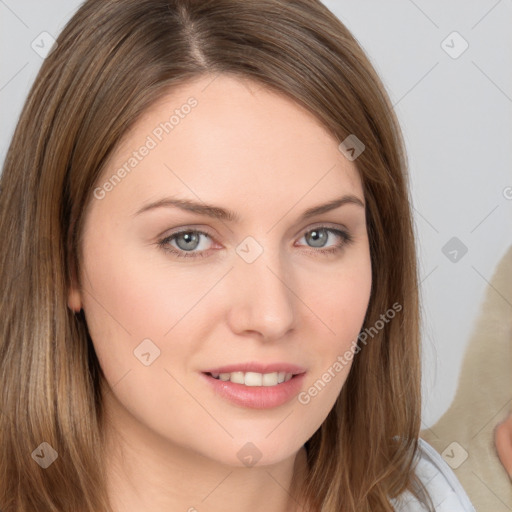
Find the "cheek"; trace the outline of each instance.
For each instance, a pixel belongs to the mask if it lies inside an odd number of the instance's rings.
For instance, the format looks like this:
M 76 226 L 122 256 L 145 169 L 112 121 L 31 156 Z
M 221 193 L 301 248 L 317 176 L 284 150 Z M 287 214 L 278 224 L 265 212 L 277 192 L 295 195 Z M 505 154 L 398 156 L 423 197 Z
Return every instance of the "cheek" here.
M 112 332 L 118 332 L 120 338 L 130 338 L 134 343 L 138 338 L 152 337 L 160 337 L 172 326 L 173 318 L 165 315 L 164 311 L 182 310 L 183 300 L 179 281 L 166 282 L 151 262 L 140 257 L 136 251 L 120 250 L 127 245 L 121 243 L 101 244 L 99 238 L 92 241 L 84 252 L 85 266 L 85 273 L 81 280 L 86 291 L 83 295 L 84 309 L 88 314 L 88 326 L 97 332 L 99 339 L 113 336 Z
M 130 242 L 114 241 L 112 234 L 96 233 L 84 248 L 83 305 L 88 327 L 98 359 L 109 384 L 114 385 L 130 371 L 129 377 L 124 380 L 125 386 L 138 381 L 140 385 L 129 392 L 132 397 L 145 387 L 153 390 L 162 388 L 162 381 L 167 382 L 170 378 L 163 370 L 179 367 L 181 372 L 190 367 L 190 360 L 211 331 L 212 303 L 204 298 L 208 292 L 222 276 L 226 269 L 216 271 L 212 269 L 199 272 L 186 264 L 169 266 L 168 262 L 155 251 L 155 257 L 146 249 L 130 249 Z M 148 397 L 141 399 L 147 403 Z
M 133 259 L 133 253 L 121 249 L 126 246 L 118 242 L 113 242 L 111 237 L 104 233 L 96 233 L 94 237 L 89 238 L 83 252 L 84 262 L 82 278 L 83 289 L 82 294 L 83 305 L 88 327 L 99 362 L 110 385 L 118 381 L 127 371 L 141 366 L 133 351 L 146 339 L 154 340 L 157 347 L 153 352 L 160 349 L 160 339 L 165 329 L 169 328 L 171 319 L 162 319 L 160 297 L 153 291 L 153 284 L 147 274 L 147 264 L 141 264 Z M 175 294 L 169 294 L 167 298 L 172 299 Z
M 364 245 L 359 251 L 351 253 L 349 257 L 334 271 L 324 278 L 325 283 L 322 288 L 317 284 L 314 300 L 315 310 L 320 318 L 325 319 L 325 323 L 329 329 L 329 335 L 321 337 L 324 351 L 332 356 L 333 352 L 345 351 L 347 344 L 356 339 L 362 326 L 369 302 L 372 282 L 371 269 L 371 260 L 368 246 Z
M 100 365 L 115 398 L 123 406 L 114 405 L 114 410 L 124 419 L 127 410 L 141 424 L 158 425 L 159 429 L 177 437 L 182 433 L 173 420 L 180 410 L 193 409 L 197 404 L 184 392 L 179 383 L 183 381 L 180 371 L 187 367 L 193 350 L 194 334 L 186 329 L 187 321 L 179 322 L 197 299 L 194 287 L 187 286 L 179 276 L 171 280 L 146 259 L 140 259 L 137 251 L 120 253 L 119 246 L 104 246 L 94 239 L 84 253 L 84 284 L 83 303 L 87 324 Z
M 326 416 L 334 404 L 348 375 L 354 359 L 358 354 L 357 339 L 363 325 L 371 294 L 371 263 L 369 249 L 354 254 L 354 258 L 347 259 L 346 264 L 340 266 L 337 272 L 331 273 L 330 278 L 324 287 L 316 286 L 315 291 L 311 296 L 315 316 L 323 322 L 317 321 L 318 328 L 314 346 L 308 347 L 311 361 L 315 361 L 304 388 L 304 393 L 298 397 L 298 401 L 309 409 L 311 418 L 321 419 Z M 314 282 L 309 277 L 308 282 Z

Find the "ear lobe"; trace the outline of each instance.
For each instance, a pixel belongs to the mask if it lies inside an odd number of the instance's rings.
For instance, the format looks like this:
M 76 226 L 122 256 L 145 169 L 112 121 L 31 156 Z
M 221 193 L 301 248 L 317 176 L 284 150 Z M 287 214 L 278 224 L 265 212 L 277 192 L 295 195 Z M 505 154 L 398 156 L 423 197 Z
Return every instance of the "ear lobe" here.
M 71 283 L 68 290 L 68 306 L 73 312 L 78 313 L 82 308 L 82 300 L 80 291 L 77 282 L 76 273 L 73 265 L 71 268 Z
M 82 309 L 81 298 L 80 292 L 73 286 L 69 288 L 68 295 L 68 306 L 73 312 L 77 313 Z

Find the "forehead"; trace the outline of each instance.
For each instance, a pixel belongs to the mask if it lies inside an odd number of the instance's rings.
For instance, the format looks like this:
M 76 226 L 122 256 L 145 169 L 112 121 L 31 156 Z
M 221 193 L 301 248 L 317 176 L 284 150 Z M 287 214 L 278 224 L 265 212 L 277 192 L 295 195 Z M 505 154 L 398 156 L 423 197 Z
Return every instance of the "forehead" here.
M 334 197 L 336 192 L 362 194 L 361 182 L 354 162 L 348 161 L 338 149 L 338 142 L 309 111 L 285 95 L 270 90 L 253 81 L 225 75 L 202 77 L 172 90 L 145 112 L 119 145 L 110 160 L 102 177 L 103 182 L 123 166 L 128 171 L 110 196 L 130 195 L 153 200 L 159 192 L 178 193 L 216 203 L 229 201 L 233 205 L 238 199 L 240 207 L 266 200 L 267 207 L 295 203 L 308 194 L 312 202 L 328 193 Z

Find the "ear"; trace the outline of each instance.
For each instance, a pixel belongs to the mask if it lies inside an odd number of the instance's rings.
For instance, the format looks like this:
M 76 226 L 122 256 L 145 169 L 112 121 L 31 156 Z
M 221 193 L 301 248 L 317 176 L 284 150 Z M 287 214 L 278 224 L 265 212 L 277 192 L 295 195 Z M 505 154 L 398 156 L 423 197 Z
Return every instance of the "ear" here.
M 77 314 L 82 308 L 81 301 L 81 296 L 78 290 L 74 288 L 70 288 L 69 292 L 68 293 L 68 307 Z
M 71 283 L 68 290 L 68 299 L 67 303 L 69 308 L 77 314 L 82 308 L 82 299 L 75 270 L 73 265 L 70 270 L 72 275 L 71 279 Z

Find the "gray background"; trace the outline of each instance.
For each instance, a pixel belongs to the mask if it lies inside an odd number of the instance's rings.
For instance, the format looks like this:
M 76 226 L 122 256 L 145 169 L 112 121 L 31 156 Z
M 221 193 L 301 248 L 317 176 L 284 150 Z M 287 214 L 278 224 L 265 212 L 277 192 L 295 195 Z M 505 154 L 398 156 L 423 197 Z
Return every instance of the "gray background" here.
M 423 319 L 424 359 L 423 393 L 424 397 L 423 428 L 432 425 L 450 405 L 455 393 L 463 355 L 485 292 L 497 263 L 510 245 L 512 236 L 512 82 L 512 0 L 452 1 L 431 0 L 361 1 L 323 0 L 352 32 L 366 51 L 384 82 L 394 104 L 403 129 L 408 153 L 420 269 Z M 74 0 L 29 1 L 0 0 L 0 159 L 2 163 L 23 102 L 43 60 L 33 47 L 49 36 L 40 33 L 46 32 L 56 37 L 80 3 Z M 455 236 L 455 245 L 444 247 Z M 462 256 L 461 243 L 468 249 Z

